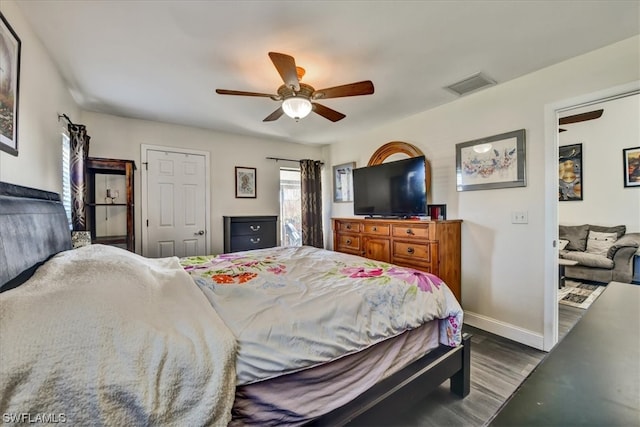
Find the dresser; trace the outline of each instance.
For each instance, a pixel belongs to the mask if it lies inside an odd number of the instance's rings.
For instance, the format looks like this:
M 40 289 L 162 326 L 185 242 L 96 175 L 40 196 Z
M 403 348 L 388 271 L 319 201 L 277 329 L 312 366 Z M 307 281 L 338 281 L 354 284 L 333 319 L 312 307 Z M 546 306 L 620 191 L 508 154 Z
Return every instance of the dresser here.
M 226 253 L 273 247 L 277 245 L 277 216 L 224 216 L 224 252 Z
M 434 274 L 443 279 L 459 301 L 461 301 L 461 220 L 428 221 L 377 219 L 342 218 L 332 218 L 333 246 L 335 251 L 353 254 L 376 260 L 416 269 Z

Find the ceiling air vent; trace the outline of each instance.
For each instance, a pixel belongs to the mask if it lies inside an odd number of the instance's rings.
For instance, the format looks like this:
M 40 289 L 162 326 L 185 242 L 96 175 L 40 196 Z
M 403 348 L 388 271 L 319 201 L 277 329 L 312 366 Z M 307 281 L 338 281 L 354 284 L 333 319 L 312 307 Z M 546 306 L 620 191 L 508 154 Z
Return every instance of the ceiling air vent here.
M 461 96 L 478 90 L 485 87 L 494 85 L 497 83 L 493 80 L 480 72 L 471 76 L 460 81 L 445 87 L 447 89 Z

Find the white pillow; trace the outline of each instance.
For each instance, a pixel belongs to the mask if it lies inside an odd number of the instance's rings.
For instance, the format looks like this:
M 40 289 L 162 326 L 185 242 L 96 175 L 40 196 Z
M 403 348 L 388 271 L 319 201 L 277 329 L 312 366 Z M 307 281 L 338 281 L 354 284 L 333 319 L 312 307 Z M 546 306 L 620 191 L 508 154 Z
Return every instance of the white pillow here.
M 568 245 L 569 241 L 570 240 L 560 239 L 558 241 L 558 249 L 560 250 L 564 250 L 567 245 Z
M 599 255 L 607 256 L 608 251 L 613 245 L 617 239 L 617 233 L 607 233 L 601 232 L 589 231 L 587 243 L 587 247 L 586 252 Z

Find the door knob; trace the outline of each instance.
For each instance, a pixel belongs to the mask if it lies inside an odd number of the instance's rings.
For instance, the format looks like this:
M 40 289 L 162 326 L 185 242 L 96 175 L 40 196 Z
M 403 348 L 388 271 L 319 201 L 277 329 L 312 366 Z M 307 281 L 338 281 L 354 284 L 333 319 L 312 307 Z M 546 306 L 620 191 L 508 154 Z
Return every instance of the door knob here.
M 205 233 L 205 231 L 204 230 L 200 230 L 197 232 L 193 234 L 196 235 L 204 235 Z

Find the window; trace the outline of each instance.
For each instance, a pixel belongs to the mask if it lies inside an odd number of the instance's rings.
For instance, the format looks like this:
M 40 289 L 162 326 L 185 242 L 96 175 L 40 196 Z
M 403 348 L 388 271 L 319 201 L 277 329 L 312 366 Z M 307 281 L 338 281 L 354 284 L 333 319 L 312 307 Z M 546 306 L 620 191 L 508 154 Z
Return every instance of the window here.
M 62 134 L 62 188 L 61 199 L 66 212 L 70 229 L 72 229 L 71 208 L 72 210 L 71 193 L 71 186 L 70 163 L 70 139 L 66 134 Z
M 302 242 L 301 227 L 301 181 L 299 169 L 285 168 L 280 168 L 280 207 L 281 229 L 281 246 L 301 246 Z

